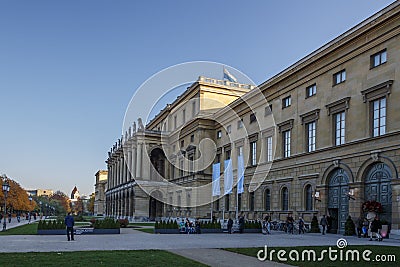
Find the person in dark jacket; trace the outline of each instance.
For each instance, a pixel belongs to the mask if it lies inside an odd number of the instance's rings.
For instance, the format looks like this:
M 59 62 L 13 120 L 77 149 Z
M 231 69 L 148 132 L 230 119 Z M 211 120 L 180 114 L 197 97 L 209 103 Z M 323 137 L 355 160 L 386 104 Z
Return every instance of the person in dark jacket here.
M 71 240 L 74 241 L 74 232 L 73 228 L 74 224 L 74 219 L 72 215 L 71 217 L 71 212 L 69 212 L 67 216 L 65 218 L 65 222 L 67 230 L 67 236 L 69 242 Z
M 233 222 L 232 218 L 229 218 L 227 224 L 228 233 L 231 234 L 232 232 Z
M 328 224 L 327 220 L 326 215 L 323 215 L 323 216 L 320 221 L 320 225 L 322 226 L 322 235 L 325 235 L 325 231 L 326 227 Z
M 239 221 L 239 233 L 243 233 L 244 229 L 245 221 L 244 216 L 240 216 Z
M 382 224 L 377 215 L 374 220 L 371 222 L 370 231 L 371 229 L 370 241 L 372 241 L 373 234 L 375 234 L 376 238 L 376 240 L 381 241 L 382 241 L 382 235 L 381 237 L 380 232 L 382 228 Z

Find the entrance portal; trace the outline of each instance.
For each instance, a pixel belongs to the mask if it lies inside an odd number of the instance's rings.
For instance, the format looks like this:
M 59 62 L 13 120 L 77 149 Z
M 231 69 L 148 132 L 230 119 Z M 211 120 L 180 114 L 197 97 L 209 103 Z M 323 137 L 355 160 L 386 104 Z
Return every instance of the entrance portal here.
M 348 187 L 349 179 L 347 173 L 343 169 L 339 168 L 333 171 L 330 176 L 328 188 L 328 207 L 329 215 L 331 218 L 331 233 L 344 233 L 345 227 L 345 223 L 348 216 L 348 212 L 349 208 L 348 198 L 349 186 Z
M 390 168 L 384 163 L 377 163 L 372 165 L 365 177 L 364 196 L 365 201 L 373 200 L 377 201 L 381 203 L 383 208 L 383 212 L 379 214 L 381 220 L 385 220 L 391 223 L 392 215 L 392 197 L 391 182 L 392 176 Z

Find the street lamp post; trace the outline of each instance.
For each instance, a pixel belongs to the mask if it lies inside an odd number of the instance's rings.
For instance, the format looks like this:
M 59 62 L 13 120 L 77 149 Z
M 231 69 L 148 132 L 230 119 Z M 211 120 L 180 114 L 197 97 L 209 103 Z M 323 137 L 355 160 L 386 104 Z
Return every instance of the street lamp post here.
M 6 208 L 7 196 L 10 189 L 10 186 L 7 181 L 7 178 L 6 175 L 3 183 L 2 188 L 4 195 L 4 214 L 3 218 L 4 220 L 3 227 L 3 231 L 6 231 Z
M 40 209 L 40 211 L 39 216 L 41 220 L 42 217 L 42 201 L 39 201 Z
M 31 209 L 31 207 L 29 210 L 29 222 L 28 223 L 32 222 L 31 221 L 31 217 L 32 215 L 31 212 L 32 212 Z M 30 202 L 30 206 L 31 206 L 32 201 L 32 197 L 30 194 L 28 198 Z

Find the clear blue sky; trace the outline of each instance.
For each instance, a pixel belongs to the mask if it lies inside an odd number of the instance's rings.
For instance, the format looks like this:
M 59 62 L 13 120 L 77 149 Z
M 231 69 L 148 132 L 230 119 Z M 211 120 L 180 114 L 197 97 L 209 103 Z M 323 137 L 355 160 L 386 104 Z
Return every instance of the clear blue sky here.
M 0 173 L 5 173 L 26 188 L 46 188 L 63 191 L 69 195 L 75 184 L 82 194 L 89 194 L 94 191 L 95 173 L 98 169 L 106 169 L 107 151 L 120 136 L 125 110 L 136 88 L 152 75 L 171 65 L 189 61 L 202 60 L 224 63 L 242 71 L 259 84 L 394 1 L 357 0 L 253 1 L 105 1 L 101 0 L 69 1 L 29 1 L 0 0 Z

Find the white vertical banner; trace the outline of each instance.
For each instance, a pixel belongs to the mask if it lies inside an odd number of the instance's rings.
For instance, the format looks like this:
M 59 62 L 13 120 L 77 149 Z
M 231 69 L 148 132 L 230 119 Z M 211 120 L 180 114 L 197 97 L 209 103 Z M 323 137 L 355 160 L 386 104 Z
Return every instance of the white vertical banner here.
M 238 164 L 237 173 L 238 177 L 237 188 L 237 194 L 240 194 L 244 192 L 244 162 L 243 155 L 239 155 L 238 158 Z
M 220 163 L 215 163 L 214 165 L 213 163 L 212 181 L 212 196 L 219 196 L 220 194 Z
M 229 194 L 232 192 L 233 182 L 233 175 L 232 160 L 230 159 L 224 161 L 224 196 L 225 194 Z

